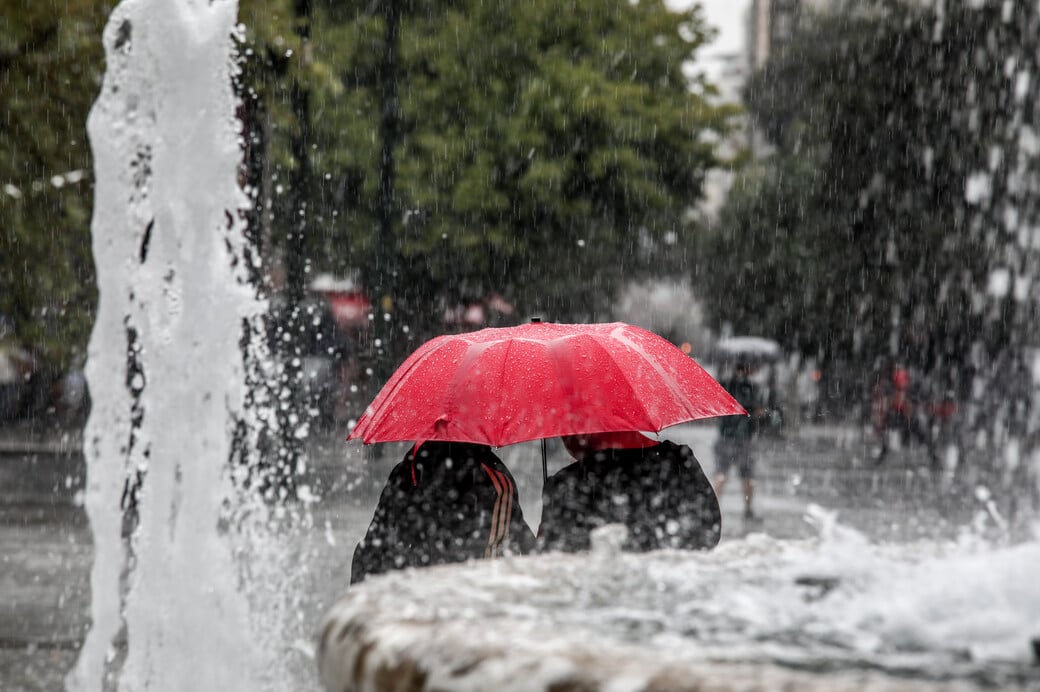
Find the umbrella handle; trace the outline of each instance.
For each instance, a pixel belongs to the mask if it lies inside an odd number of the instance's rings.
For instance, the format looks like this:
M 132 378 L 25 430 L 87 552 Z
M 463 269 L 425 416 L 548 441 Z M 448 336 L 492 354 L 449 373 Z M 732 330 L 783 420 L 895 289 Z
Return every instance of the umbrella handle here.
M 542 438 L 541 441 L 542 462 L 543 474 L 543 485 L 547 480 L 547 442 L 545 438 Z

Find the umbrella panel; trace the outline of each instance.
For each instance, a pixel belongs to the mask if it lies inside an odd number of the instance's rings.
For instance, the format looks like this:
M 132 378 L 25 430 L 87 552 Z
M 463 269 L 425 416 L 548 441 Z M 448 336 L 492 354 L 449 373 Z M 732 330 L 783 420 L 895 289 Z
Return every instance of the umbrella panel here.
M 535 324 L 438 337 L 418 348 L 393 375 L 349 436 L 371 442 L 425 439 L 477 442 L 497 446 L 559 435 L 626 430 L 658 431 L 668 426 L 694 419 L 745 412 L 697 362 L 661 337 L 631 325 L 614 323 L 590 325 Z

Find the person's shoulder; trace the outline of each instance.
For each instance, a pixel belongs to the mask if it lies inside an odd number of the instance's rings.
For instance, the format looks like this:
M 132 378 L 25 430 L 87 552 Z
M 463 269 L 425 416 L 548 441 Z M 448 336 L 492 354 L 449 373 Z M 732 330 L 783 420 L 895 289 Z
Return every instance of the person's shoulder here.
M 470 458 L 475 462 L 486 465 L 494 469 L 505 473 L 511 475 L 510 471 L 503 461 L 497 456 L 491 448 L 486 447 L 476 449 L 470 454 Z
M 491 455 L 491 456 L 476 460 L 476 466 L 473 471 L 481 481 L 488 480 L 493 486 L 496 482 L 500 483 L 504 481 L 515 488 L 517 484 L 513 475 L 509 469 L 497 456 Z
M 413 477 L 413 457 L 410 451 L 405 457 L 392 468 L 388 477 L 387 485 L 406 485 L 411 486 L 415 484 Z

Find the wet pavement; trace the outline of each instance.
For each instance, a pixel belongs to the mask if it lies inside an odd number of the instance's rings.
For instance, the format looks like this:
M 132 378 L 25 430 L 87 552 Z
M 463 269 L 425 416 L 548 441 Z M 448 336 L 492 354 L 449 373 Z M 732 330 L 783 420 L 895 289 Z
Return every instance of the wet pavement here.
M 88 521 L 81 505 L 85 472 L 78 430 L 54 433 L 19 429 L 0 431 L 0 625 L 0 691 L 61 690 L 64 675 L 72 665 L 89 623 L 89 575 L 92 550 Z M 951 501 L 936 479 L 911 456 L 891 459 L 880 469 L 870 459 L 868 443 L 853 427 L 813 425 L 783 439 L 760 440 L 758 450 L 758 482 L 754 506 L 762 522 L 745 523 L 739 479 L 729 481 L 723 499 L 723 541 L 758 531 L 781 538 L 808 537 L 816 532 L 802 517 L 809 502 L 837 510 L 843 522 L 877 539 L 900 539 L 951 534 L 976 510 Z M 379 458 L 335 432 L 313 441 L 306 484 L 322 499 L 311 505 L 314 529 L 309 554 L 321 556 L 321 564 L 311 568 L 310 598 L 305 616 L 315 621 L 347 586 L 352 548 L 364 532 L 382 484 L 405 447 L 391 444 Z M 540 514 L 541 452 L 537 442 L 500 449 L 499 453 L 516 477 L 525 516 L 534 529 Z M 668 438 L 691 445 L 709 475 L 715 468 L 711 447 L 716 427 L 701 422 L 667 430 Z M 549 473 L 566 462 L 562 446 L 548 445 Z

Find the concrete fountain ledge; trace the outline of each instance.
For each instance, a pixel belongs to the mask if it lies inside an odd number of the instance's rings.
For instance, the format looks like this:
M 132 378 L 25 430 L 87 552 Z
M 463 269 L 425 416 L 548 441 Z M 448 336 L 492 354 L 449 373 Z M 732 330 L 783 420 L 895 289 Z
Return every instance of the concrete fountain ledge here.
M 712 553 L 662 552 L 638 555 L 621 554 L 600 545 L 588 555 L 549 554 L 404 571 L 373 578 L 353 588 L 329 610 L 320 628 L 317 658 L 322 683 L 329 692 L 445 691 L 664 692 L 785 689 L 830 691 L 962 690 L 979 689 L 970 683 L 947 680 L 940 682 L 891 676 L 868 665 L 829 666 L 826 673 L 811 672 L 809 656 L 800 664 L 781 655 L 786 665 L 765 662 L 762 644 L 746 645 L 756 637 L 740 633 L 740 621 L 712 606 L 712 591 L 734 587 L 724 579 L 727 560 Z M 776 598 L 816 599 L 829 582 L 792 581 L 788 593 L 776 593 Z

